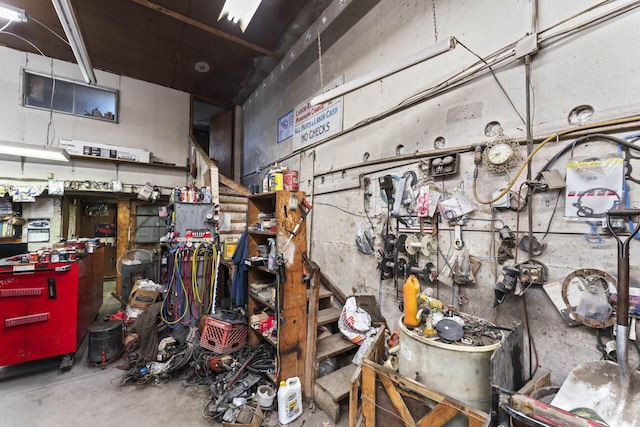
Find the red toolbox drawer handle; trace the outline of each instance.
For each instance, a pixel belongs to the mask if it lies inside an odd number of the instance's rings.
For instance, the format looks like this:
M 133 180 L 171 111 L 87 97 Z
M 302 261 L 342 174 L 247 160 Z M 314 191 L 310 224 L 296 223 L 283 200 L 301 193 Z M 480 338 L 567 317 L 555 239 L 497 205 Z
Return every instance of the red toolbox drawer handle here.
M 11 318 L 5 320 L 5 326 L 6 328 L 24 325 L 33 323 L 42 322 L 49 320 L 50 315 L 47 311 L 47 313 L 42 313 L 30 315 Z
M 35 296 L 39 296 L 43 294 L 44 288 L 19 288 L 17 289 L 4 289 L 0 290 L 0 298 L 7 297 Z

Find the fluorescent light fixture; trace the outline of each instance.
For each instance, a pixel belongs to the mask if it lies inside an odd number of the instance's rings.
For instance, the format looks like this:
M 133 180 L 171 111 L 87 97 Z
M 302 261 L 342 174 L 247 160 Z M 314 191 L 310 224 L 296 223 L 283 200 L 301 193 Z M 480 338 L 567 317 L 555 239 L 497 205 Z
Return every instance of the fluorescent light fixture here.
M 93 68 L 91 61 L 79 28 L 78 22 L 72 7 L 70 0 L 52 0 L 52 2 L 73 52 L 85 80 L 89 84 L 96 84 L 97 80 Z
M 0 3 L 0 18 L 18 22 L 27 22 L 27 15 L 24 9 L 22 9 L 9 5 L 3 4 L 5 3 Z
M 246 28 L 253 17 L 262 0 L 226 0 L 220 15 L 219 16 L 218 21 L 226 15 L 228 20 L 239 25 L 242 32 L 245 32 Z
M 374 82 L 432 58 L 455 48 L 456 42 L 454 36 L 430 46 L 411 55 L 397 62 L 384 67 L 380 69 L 366 74 L 352 81 L 312 98 L 310 102 L 311 105 L 321 104 L 370 84 Z
M 4 141 L 0 141 L 0 155 L 4 155 L 29 158 L 63 162 L 70 162 L 70 157 L 66 150 L 53 147 L 47 147 L 47 148 L 29 144 Z

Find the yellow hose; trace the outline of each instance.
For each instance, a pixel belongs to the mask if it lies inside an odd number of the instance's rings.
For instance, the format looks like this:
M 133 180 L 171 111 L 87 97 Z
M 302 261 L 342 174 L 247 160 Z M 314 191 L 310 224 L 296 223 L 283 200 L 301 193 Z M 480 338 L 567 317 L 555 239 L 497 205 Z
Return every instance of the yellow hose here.
M 549 137 L 543 141 L 530 153 L 506 188 L 497 196 L 491 200 L 487 201 L 481 200 L 478 195 L 476 186 L 477 182 L 477 177 L 474 178 L 472 188 L 473 194 L 476 201 L 481 204 L 488 205 L 496 202 L 506 195 L 513 187 L 527 165 L 532 159 L 538 151 L 548 143 L 562 136 L 570 134 L 579 131 L 632 122 L 640 121 L 640 116 L 632 116 L 632 117 L 610 121 L 581 126 L 561 131 Z

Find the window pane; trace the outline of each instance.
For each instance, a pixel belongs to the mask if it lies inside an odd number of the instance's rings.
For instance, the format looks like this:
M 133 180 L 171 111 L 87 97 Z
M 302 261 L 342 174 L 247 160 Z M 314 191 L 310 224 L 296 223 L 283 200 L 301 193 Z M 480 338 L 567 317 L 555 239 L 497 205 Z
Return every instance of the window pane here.
M 27 92 L 25 101 L 26 105 L 50 109 L 51 107 L 52 78 L 27 73 Z M 54 100 L 53 105 L 53 109 L 57 111 L 73 113 L 73 84 L 65 81 L 56 80 Z
M 87 115 L 112 120 L 116 120 L 115 114 L 116 112 L 116 95 L 114 92 L 106 91 L 95 88 L 80 85 L 76 85 L 75 90 L 75 114 L 82 115 Z

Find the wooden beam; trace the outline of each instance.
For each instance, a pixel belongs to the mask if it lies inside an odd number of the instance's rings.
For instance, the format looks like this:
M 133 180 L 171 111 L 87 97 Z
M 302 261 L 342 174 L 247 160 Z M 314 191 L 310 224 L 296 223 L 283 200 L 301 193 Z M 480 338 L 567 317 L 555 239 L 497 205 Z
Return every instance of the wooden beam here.
M 221 174 L 219 174 L 219 183 L 236 191 L 240 193 L 245 196 L 249 196 L 251 192 L 250 191 L 249 189 L 239 184 L 227 177 Z
M 439 404 L 431 411 L 426 415 L 418 422 L 417 427 L 442 427 L 452 418 L 458 413 L 457 409 L 451 406 L 449 406 L 446 400 Z
M 376 427 L 376 408 L 375 404 L 376 398 L 376 373 L 369 364 L 363 364 L 362 369 L 362 410 L 364 421 L 364 426 L 369 427 Z
M 279 60 L 283 57 L 274 52 L 244 40 L 240 38 L 224 32 L 184 15 L 147 0 L 131 0 L 134 2 L 148 8 L 158 12 L 204 31 L 255 51 Z
M 362 367 L 358 366 L 351 379 L 350 385 L 349 408 L 349 426 L 356 426 L 356 423 L 359 406 L 358 404 L 359 400 L 360 379 L 361 377 Z
M 117 208 L 116 243 L 116 261 L 130 248 L 129 235 L 132 220 L 135 216 L 135 208 L 130 200 L 119 200 Z M 123 299 L 128 300 L 129 295 L 122 295 L 122 282 L 121 275 L 116 275 L 116 294 L 120 295 Z
M 379 377 L 390 399 L 394 406 L 398 411 L 404 423 L 409 426 L 413 427 L 417 426 L 416 425 L 415 421 L 409 411 L 402 397 L 398 391 L 395 386 L 389 378 L 381 375 Z M 426 426 L 432 424 L 424 424 Z M 422 426 L 423 424 L 419 424 Z
M 305 369 L 305 378 L 304 382 L 306 399 L 313 400 L 314 394 L 314 388 L 316 376 L 316 355 L 317 333 L 317 325 L 318 307 L 320 283 L 320 270 L 316 263 L 312 261 L 307 257 L 306 252 L 303 252 L 302 257 L 304 265 L 307 270 L 307 275 L 310 275 L 310 297 L 308 303 L 307 334 Z

